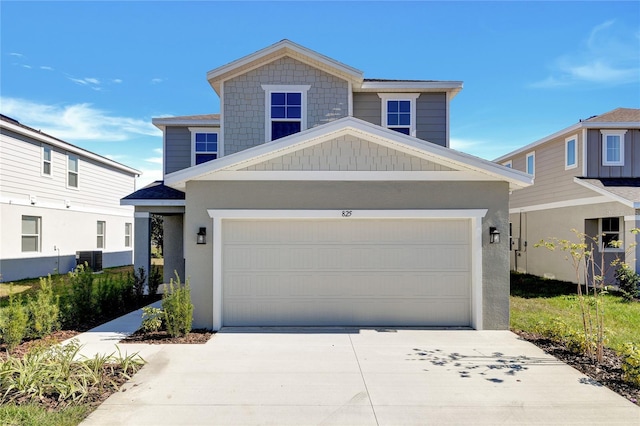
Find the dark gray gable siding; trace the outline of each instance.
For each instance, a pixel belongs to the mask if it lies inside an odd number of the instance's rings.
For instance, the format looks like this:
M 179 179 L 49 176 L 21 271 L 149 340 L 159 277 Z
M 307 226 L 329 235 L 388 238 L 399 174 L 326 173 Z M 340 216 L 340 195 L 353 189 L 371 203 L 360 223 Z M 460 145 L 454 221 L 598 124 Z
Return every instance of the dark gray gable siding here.
M 623 177 L 626 178 L 640 178 L 640 129 L 629 129 L 624 136 L 624 166 L 602 166 L 602 135 L 600 129 L 589 129 L 587 133 L 587 172 L 586 177 L 597 178 L 595 177 L 609 178 Z
M 447 104 L 446 92 L 440 93 L 422 93 L 418 98 L 416 104 L 416 137 L 443 146 L 447 146 L 447 137 L 446 133 L 447 125 Z M 382 109 L 381 100 L 378 93 L 353 93 L 353 116 L 376 125 L 382 125 Z
M 447 119 L 446 115 L 447 109 L 446 100 L 446 93 L 422 93 L 417 100 L 416 107 L 416 136 L 420 139 L 425 140 L 443 146 L 447 146 Z
M 381 100 L 377 93 L 353 93 L 353 116 L 376 125 L 381 125 Z
M 165 174 L 171 173 L 180 170 L 187 168 L 191 166 L 191 134 L 188 128 L 184 127 L 166 127 L 165 132 L 165 150 L 164 154 L 165 158 Z

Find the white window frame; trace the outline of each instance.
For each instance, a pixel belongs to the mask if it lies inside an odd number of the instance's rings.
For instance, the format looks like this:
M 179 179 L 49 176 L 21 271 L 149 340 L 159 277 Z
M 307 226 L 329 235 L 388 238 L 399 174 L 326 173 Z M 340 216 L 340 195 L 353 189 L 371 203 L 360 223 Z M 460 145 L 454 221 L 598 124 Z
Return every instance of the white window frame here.
M 624 166 L 624 136 L 627 131 L 625 130 L 601 130 L 602 138 L 602 166 Z M 607 157 L 607 136 L 618 136 L 620 143 L 620 157 L 619 161 L 609 161 Z
M 217 134 L 218 142 L 217 159 L 222 156 L 221 151 L 221 143 L 220 130 L 219 128 L 205 127 L 190 127 L 188 128 L 191 133 L 191 166 L 196 165 L 196 154 L 199 152 L 196 152 L 196 133 L 213 133 Z M 206 153 L 212 153 L 211 151 Z
M 53 171 L 53 160 L 52 162 L 53 155 L 53 151 L 51 146 L 43 144 L 41 147 L 41 176 L 47 177 L 51 178 Z M 49 163 L 49 173 L 45 173 L 45 165 Z M 48 150 L 49 154 L 49 160 L 46 159 L 45 154 Z
M 80 184 L 79 180 L 80 158 L 76 155 L 68 153 L 67 154 L 66 164 L 67 174 L 66 178 L 67 188 L 77 190 L 79 189 L 79 184 Z M 77 179 L 76 180 L 77 186 L 74 186 L 70 185 L 70 182 L 69 177 L 70 173 L 75 173 Z M 73 157 L 76 161 L 76 165 L 77 169 L 76 171 L 70 170 L 69 166 L 69 162 Z
M 618 232 L 617 230 L 618 238 L 615 240 L 621 240 L 621 236 L 623 235 L 624 229 L 623 230 L 624 223 L 623 219 L 619 217 L 608 217 L 604 218 L 600 218 L 598 221 L 599 231 L 598 235 L 600 236 L 600 247 L 603 252 L 624 252 L 624 246 L 618 247 L 606 247 L 604 243 L 604 235 L 605 231 L 603 231 L 603 219 L 618 219 Z
M 42 218 L 39 216 L 25 215 L 21 215 L 21 253 L 36 253 L 41 252 L 42 228 L 41 229 Z M 24 234 L 22 227 L 22 223 L 26 218 L 32 218 L 36 220 L 36 234 Z M 36 249 L 34 252 L 33 250 L 25 251 L 22 242 L 22 237 L 36 237 Z
M 565 170 L 569 170 L 578 167 L 578 143 L 577 134 L 572 136 L 565 139 Z M 569 158 L 569 143 L 573 141 L 573 152 L 574 164 L 568 164 Z
M 511 160 L 507 161 L 501 164 L 504 166 L 509 168 L 513 168 L 513 162 L 514 161 Z
M 397 125 L 392 126 L 395 128 L 409 128 L 409 135 L 415 137 L 416 137 L 416 107 L 417 99 L 420 95 L 420 93 L 377 93 L 381 100 L 381 115 L 382 113 L 381 122 L 383 127 L 389 128 L 388 121 L 388 101 L 410 101 L 410 125 L 396 126 Z
M 526 155 L 525 164 L 525 171 L 526 173 L 532 175 L 530 176 L 535 176 L 536 169 L 535 164 L 535 151 L 531 152 Z M 532 172 L 534 173 L 530 173 L 529 168 L 529 158 L 532 158 Z
M 97 221 L 96 226 L 96 248 L 101 249 L 105 249 L 106 247 L 106 221 Z M 102 233 L 99 233 L 99 227 L 101 223 L 102 225 Z M 102 244 L 100 244 L 100 238 L 102 238 Z
M 270 85 L 264 84 L 260 86 L 265 92 L 265 142 L 269 142 L 272 141 L 272 132 L 271 103 L 271 94 L 280 92 L 285 93 L 301 93 L 301 113 L 300 124 L 301 132 L 307 129 L 307 94 L 312 85 Z M 298 121 L 298 119 L 277 119 L 277 121 Z
M 132 223 L 126 221 L 125 226 L 125 233 L 124 246 L 128 248 L 132 246 L 131 242 L 132 232 Z

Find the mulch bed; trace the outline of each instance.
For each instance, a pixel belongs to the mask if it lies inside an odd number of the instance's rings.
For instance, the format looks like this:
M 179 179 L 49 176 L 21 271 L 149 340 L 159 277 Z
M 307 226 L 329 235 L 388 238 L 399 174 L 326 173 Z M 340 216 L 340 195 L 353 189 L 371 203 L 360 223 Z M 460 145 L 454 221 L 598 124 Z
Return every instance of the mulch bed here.
M 514 330 L 520 337 L 534 344 L 542 349 L 545 353 L 549 354 L 566 363 L 606 387 L 610 389 L 634 403 L 640 406 L 640 389 L 623 380 L 622 362 L 622 358 L 613 351 L 606 348 L 604 350 L 604 358 L 602 363 L 597 365 L 589 358 L 584 355 L 575 353 L 569 351 L 563 346 L 538 334 Z
M 76 330 L 57 330 L 44 338 L 25 341 L 12 350 L 9 354 L 15 357 L 23 357 L 29 350 L 35 346 L 43 345 L 48 346 L 56 344 L 71 338 L 81 333 Z M 0 360 L 5 360 L 7 357 L 6 344 L 0 342 Z
M 173 337 L 166 331 L 161 331 L 150 333 L 145 333 L 139 330 L 119 342 L 122 343 L 134 343 L 157 344 L 204 344 L 212 337 L 214 333 L 206 329 L 193 329 L 191 332 L 181 337 Z

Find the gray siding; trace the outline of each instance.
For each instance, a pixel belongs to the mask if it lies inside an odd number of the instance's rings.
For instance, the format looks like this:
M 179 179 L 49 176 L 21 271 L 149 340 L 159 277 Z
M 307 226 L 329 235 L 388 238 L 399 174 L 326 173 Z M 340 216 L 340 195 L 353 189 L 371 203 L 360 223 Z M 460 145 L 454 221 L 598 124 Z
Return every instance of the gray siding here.
M 165 130 L 165 150 L 164 154 L 165 160 L 165 174 L 171 173 L 180 170 L 187 168 L 191 166 L 191 134 L 188 128 L 184 127 L 167 127 Z
M 447 110 L 446 101 L 446 93 L 422 93 L 417 100 L 416 107 L 416 136 L 421 139 L 443 146 L 447 147 L 447 119 L 446 114 Z
M 285 85 L 310 85 L 311 87 L 307 93 L 307 127 L 310 128 L 348 116 L 349 85 L 347 81 L 329 74 L 288 57 L 284 57 L 256 69 L 224 82 L 223 91 L 225 156 L 257 145 L 265 143 L 265 91 L 261 88 L 262 84 Z
M 381 100 L 377 93 L 353 93 L 353 116 L 376 125 L 381 125 Z
M 587 177 L 611 178 L 622 177 L 628 178 L 631 177 L 640 177 L 640 129 L 631 129 L 627 131 L 624 137 L 624 166 L 602 166 L 602 135 L 600 129 L 590 129 L 587 136 L 588 152 Z

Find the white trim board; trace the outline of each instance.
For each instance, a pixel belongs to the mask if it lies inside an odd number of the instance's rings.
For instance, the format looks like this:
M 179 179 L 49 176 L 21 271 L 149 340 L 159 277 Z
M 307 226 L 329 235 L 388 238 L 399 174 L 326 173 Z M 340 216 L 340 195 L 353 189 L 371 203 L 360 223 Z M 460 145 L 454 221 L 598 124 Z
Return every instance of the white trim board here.
M 594 197 L 577 199 L 557 202 L 527 206 L 509 209 L 509 214 L 553 209 L 579 206 L 593 204 L 599 204 L 612 202 L 612 200 L 604 196 L 597 197 Z
M 289 210 L 208 209 L 207 212 L 212 219 L 213 245 L 213 330 L 220 330 L 222 326 L 223 311 L 222 290 L 222 228 L 224 219 L 246 219 L 250 220 L 273 219 L 327 219 L 344 220 L 367 219 L 470 219 L 472 232 L 471 241 L 472 260 L 471 281 L 471 324 L 474 329 L 483 330 L 482 291 L 482 219 L 487 213 L 488 209 L 422 210 Z
M 476 172 L 466 171 L 295 171 L 221 171 L 207 176 L 205 180 L 263 181 L 387 181 L 497 181 L 498 179 Z

